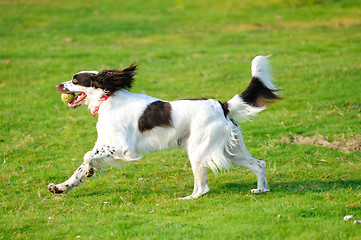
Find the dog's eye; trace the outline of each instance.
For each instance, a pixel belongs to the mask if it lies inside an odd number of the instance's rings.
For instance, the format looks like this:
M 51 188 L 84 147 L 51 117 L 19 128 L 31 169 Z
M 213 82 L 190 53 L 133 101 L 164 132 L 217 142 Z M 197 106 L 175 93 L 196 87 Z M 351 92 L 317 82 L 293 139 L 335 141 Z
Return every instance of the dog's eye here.
M 72 81 L 74 84 L 78 83 L 78 80 L 74 78 L 73 77 Z

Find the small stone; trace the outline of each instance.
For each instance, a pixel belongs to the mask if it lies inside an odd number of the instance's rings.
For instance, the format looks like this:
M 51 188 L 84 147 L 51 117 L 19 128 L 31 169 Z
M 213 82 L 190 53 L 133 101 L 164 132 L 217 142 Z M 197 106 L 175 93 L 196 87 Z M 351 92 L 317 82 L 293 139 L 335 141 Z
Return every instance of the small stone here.
M 356 220 L 352 223 L 357 224 L 361 224 L 361 220 Z
M 67 43 L 75 42 L 74 41 L 74 39 L 72 38 L 64 38 L 63 41 Z

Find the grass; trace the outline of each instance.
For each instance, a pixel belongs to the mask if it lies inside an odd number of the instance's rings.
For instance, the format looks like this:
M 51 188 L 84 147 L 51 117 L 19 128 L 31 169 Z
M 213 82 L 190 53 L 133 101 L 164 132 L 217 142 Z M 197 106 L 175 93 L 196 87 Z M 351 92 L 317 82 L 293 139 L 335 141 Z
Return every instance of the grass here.
M 357 239 L 361 233 L 361 226 L 342 221 L 344 215 L 351 214 L 361 220 L 361 203 L 360 152 L 352 151 L 347 152 L 314 145 L 297 145 L 284 143 L 281 138 L 297 135 L 307 136 L 324 135 L 335 141 L 340 136 L 350 140 L 361 133 L 361 70 L 361 11 L 358 0 L 343 0 L 202 1 L 117 1 L 105 0 L 86 3 L 80 1 L 20 0 L 0 0 L 0 218 L 0 239 L 269 239 Z M 282 94 L 286 99 L 273 105 L 250 122 L 241 122 L 247 145 L 252 155 L 267 162 L 271 193 L 262 195 L 253 195 L 248 191 L 256 186 L 255 176 L 246 169 L 236 169 L 216 175 L 209 173 L 210 193 L 202 198 L 187 202 L 174 200 L 192 193 L 193 178 L 186 154 L 178 149 L 147 155 L 143 160 L 119 169 L 110 169 L 100 176 L 87 180 L 84 186 L 64 195 L 51 195 L 45 186 L 50 182 L 58 183 L 66 180 L 82 161 L 83 155 L 91 149 L 96 139 L 95 120 L 84 107 L 70 112 L 61 101 L 54 85 L 71 78 L 74 73 L 84 70 L 125 67 L 133 62 L 139 64 L 139 72 L 133 91 L 168 100 L 197 97 L 207 97 L 227 101 L 246 87 L 250 79 L 250 63 L 255 55 L 276 53 L 271 58 L 277 83 L 283 90 Z

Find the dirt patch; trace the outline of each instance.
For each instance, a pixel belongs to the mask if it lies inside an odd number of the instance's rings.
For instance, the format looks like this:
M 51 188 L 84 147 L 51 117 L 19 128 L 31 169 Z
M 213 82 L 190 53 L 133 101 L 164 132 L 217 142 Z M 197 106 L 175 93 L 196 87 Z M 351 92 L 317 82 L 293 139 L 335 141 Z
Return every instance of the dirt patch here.
M 293 135 L 291 136 L 282 138 L 281 142 L 291 144 L 315 145 L 319 146 L 328 147 L 333 149 L 337 149 L 345 152 L 354 151 L 361 152 L 361 135 L 356 135 L 351 138 L 347 139 L 343 136 L 337 136 L 333 137 L 334 141 L 330 142 L 328 138 L 328 137 L 320 135 L 309 137 L 302 136 L 298 135 Z

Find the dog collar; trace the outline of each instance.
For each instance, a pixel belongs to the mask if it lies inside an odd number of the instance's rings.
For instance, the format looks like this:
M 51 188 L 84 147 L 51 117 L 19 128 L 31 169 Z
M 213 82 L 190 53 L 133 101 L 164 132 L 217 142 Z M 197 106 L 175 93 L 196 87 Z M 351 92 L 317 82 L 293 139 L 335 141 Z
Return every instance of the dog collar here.
M 111 95 L 110 94 L 106 94 L 102 96 L 100 100 L 99 105 L 95 107 L 95 108 L 92 112 L 92 114 L 95 118 L 96 116 L 97 115 L 101 104 L 108 99 Z

